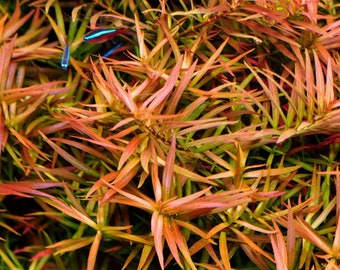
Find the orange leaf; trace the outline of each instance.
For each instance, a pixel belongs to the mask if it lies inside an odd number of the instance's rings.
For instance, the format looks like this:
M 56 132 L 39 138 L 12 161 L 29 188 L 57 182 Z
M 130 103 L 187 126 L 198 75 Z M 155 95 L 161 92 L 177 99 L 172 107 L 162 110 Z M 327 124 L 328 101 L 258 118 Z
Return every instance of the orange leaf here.
M 171 224 L 172 230 L 172 235 L 175 242 L 182 254 L 185 259 L 186 263 L 190 266 L 190 269 L 197 269 L 193 262 L 191 258 L 191 254 L 190 253 L 184 236 L 183 235 L 182 231 L 179 228 L 176 223 L 172 222 Z
M 179 74 L 182 62 L 182 57 L 181 57 L 176 64 L 166 81 L 166 82 L 163 87 L 156 92 L 142 104 L 141 108 L 142 110 L 147 108 L 151 111 L 155 110 L 161 103 L 165 101 L 168 95 L 172 92 L 175 85 L 177 81 Z
M 46 193 L 39 191 L 39 189 L 44 189 L 54 187 L 61 187 L 62 183 L 51 182 L 31 181 L 18 181 L 20 182 L 0 183 L 0 194 L 3 195 L 15 195 L 25 197 L 40 196 L 50 198 L 54 197 Z
M 127 146 L 126 146 L 120 159 L 118 165 L 118 169 L 119 171 L 130 156 L 136 153 L 135 151 L 140 144 L 142 143 L 145 138 L 147 138 L 148 133 L 144 133 L 140 134 L 131 139 Z
M 163 200 L 167 200 L 171 197 L 171 193 L 174 181 L 174 165 L 176 154 L 176 139 L 175 135 L 173 135 L 170 148 L 168 154 L 164 167 L 163 175 L 162 179 L 163 199 Z
M 120 170 L 118 175 L 114 181 L 113 184 L 115 188 L 108 191 L 105 195 L 103 199 L 104 202 L 113 195 L 117 193 L 117 190 L 120 190 L 127 186 L 130 181 L 135 177 L 141 167 L 139 166 L 140 162 L 139 158 L 133 158 Z
M 319 248 L 328 254 L 332 254 L 332 250 L 330 245 L 326 239 L 324 238 L 315 230 L 304 220 L 298 216 L 297 215 L 295 222 L 295 229 L 296 231 L 299 235 L 307 240 L 311 243 Z
M 158 213 L 160 212 L 155 211 L 152 216 L 151 221 L 151 230 L 154 237 L 155 248 L 158 258 L 161 268 L 162 269 L 164 269 L 164 265 L 163 246 L 163 227 L 164 221 L 163 216 Z
M 233 268 L 231 268 L 229 256 L 228 251 L 227 241 L 226 234 L 225 232 L 221 232 L 219 239 L 219 249 L 221 256 L 223 264 L 226 270 L 230 270 Z
M 233 227 L 230 227 L 230 228 L 238 237 L 241 240 L 247 245 L 248 245 L 250 249 L 251 249 L 255 252 L 260 254 L 269 260 L 273 262 L 275 262 L 275 261 L 271 256 L 255 243 L 245 234 Z
M 168 246 L 171 252 L 171 256 L 173 256 L 176 261 L 181 268 L 183 268 L 183 266 L 180 259 L 178 251 L 175 236 L 174 232 L 175 233 L 174 229 L 176 229 L 171 225 L 173 224 L 170 219 L 165 218 L 164 221 L 164 225 L 163 230 L 164 236 L 166 240 Z
M 18 32 L 18 31 L 27 21 L 32 15 L 34 12 L 34 10 L 31 10 L 30 12 L 20 19 L 21 11 L 21 5 L 19 4 L 17 4 L 14 12 L 11 17 L 11 18 L 6 24 L 3 35 L 2 34 L 2 39 L 6 39 L 9 38 Z
M 62 253 L 74 251 L 74 250 L 82 248 L 89 245 L 94 242 L 94 237 L 82 237 L 80 238 L 63 240 L 54 244 L 47 246 L 47 248 L 52 249 L 57 249 L 57 250 L 54 254 L 56 255 Z
M 274 257 L 276 265 L 276 269 L 281 270 L 287 270 L 288 260 L 288 256 L 286 246 L 286 242 L 285 244 L 284 238 L 278 226 L 274 220 L 273 221 L 274 228 L 276 233 L 274 234 L 270 234 L 270 238 L 274 253 Z
M 92 168 L 88 166 L 84 163 L 80 161 L 75 157 L 71 155 L 49 139 L 41 132 L 39 132 L 41 135 L 45 140 L 57 153 L 74 166 L 80 170 L 93 176 L 98 177 L 99 177 L 99 175 L 97 171 L 96 171 Z
M 94 236 L 94 240 L 92 243 L 88 257 L 87 268 L 85 269 L 89 270 L 93 270 L 95 268 L 95 264 L 99 248 L 102 236 L 102 233 L 99 231 L 97 231 L 97 233 L 95 237 Z
M 81 222 L 86 224 L 91 227 L 95 229 L 97 229 L 97 225 L 87 214 L 82 211 L 79 211 L 73 207 L 66 204 L 54 197 L 52 197 L 48 199 L 42 198 L 44 202 L 45 202 L 50 205 L 59 210 L 63 213 Z

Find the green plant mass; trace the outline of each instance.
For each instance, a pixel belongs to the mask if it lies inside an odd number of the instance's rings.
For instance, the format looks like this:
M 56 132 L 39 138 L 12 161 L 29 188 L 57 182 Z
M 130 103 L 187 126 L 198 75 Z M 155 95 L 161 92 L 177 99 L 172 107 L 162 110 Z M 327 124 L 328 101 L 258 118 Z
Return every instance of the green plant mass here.
M 322 269 L 340 269 L 340 179 L 339 160 L 340 138 L 340 5 L 338 1 L 214 0 L 189 1 L 101 0 L 91 1 L 20 0 L 16 1 L 0 1 L 0 269 L 9 270 L 85 269 L 90 270 L 123 269 L 271 270 Z

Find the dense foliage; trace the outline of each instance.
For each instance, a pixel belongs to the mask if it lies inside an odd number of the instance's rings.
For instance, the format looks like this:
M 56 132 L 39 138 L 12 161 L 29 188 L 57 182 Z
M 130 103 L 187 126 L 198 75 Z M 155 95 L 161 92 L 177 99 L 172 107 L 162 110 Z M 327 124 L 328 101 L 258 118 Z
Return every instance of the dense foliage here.
M 239 1 L 235 0 L 167 1 L 101 0 L 89 1 L 27 0 L 0 4 L 0 269 L 207 269 L 338 269 L 340 250 L 340 174 L 339 170 L 340 114 L 339 84 L 340 66 L 340 14 L 338 1 Z M 84 42 L 82 37 L 94 29 L 119 29 L 116 36 L 105 35 L 94 42 Z M 67 47 L 70 52 L 69 68 L 60 68 L 60 59 L 67 60 Z M 102 58 L 114 45 L 118 49 Z

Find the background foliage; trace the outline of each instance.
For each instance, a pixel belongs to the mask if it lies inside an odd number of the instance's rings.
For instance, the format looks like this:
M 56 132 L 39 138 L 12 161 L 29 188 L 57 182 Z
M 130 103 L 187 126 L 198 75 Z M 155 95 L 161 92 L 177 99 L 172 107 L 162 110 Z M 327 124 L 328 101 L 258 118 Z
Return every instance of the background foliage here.
M 339 4 L 335 1 L 238 1 L 234 0 L 192 1 L 118 1 L 103 0 L 85 2 L 43 0 L 0 3 L 0 230 L 0 269 L 199 269 L 337 269 L 340 248 L 339 207 L 340 203 L 339 144 L 340 117 L 339 100 L 339 58 L 340 37 Z M 99 44 L 83 43 L 83 36 L 92 29 L 126 27 L 129 32 Z M 66 43 L 70 46 L 71 55 L 69 69 L 61 70 L 59 63 Z M 125 45 L 108 58 L 99 56 L 120 41 Z

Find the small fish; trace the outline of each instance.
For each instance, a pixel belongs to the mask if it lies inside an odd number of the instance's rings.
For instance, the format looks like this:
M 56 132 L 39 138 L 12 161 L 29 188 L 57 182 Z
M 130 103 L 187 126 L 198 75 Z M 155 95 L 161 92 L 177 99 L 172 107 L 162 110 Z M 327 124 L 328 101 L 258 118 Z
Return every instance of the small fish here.
M 102 57 L 108 57 L 112 54 L 118 49 L 123 46 L 123 43 L 121 42 L 119 43 L 114 47 L 102 55 Z
M 102 43 L 114 38 L 116 35 L 123 34 L 127 32 L 127 28 L 119 28 L 117 29 L 97 29 L 90 32 L 84 36 L 83 40 L 84 42 L 95 43 Z
M 62 69 L 65 70 L 67 69 L 69 65 L 70 55 L 70 49 L 68 43 L 66 43 L 64 49 L 61 60 L 61 63 L 60 64 Z

